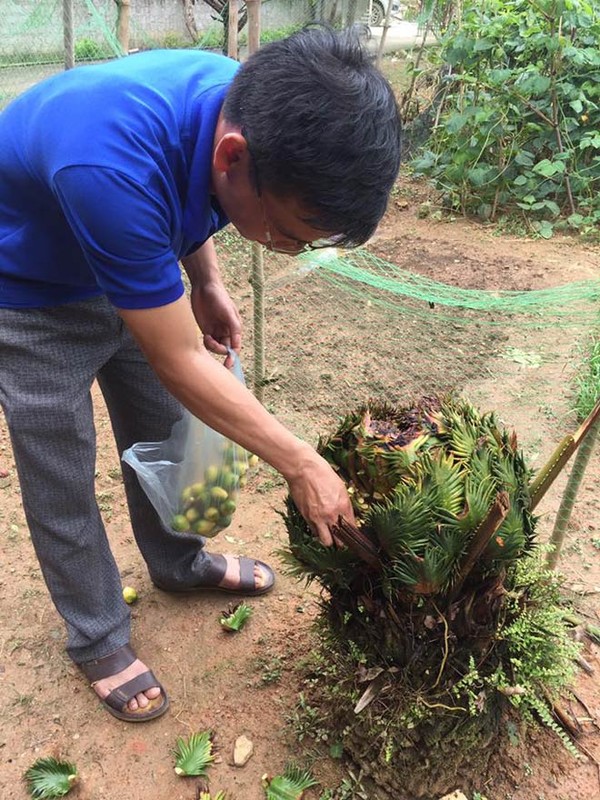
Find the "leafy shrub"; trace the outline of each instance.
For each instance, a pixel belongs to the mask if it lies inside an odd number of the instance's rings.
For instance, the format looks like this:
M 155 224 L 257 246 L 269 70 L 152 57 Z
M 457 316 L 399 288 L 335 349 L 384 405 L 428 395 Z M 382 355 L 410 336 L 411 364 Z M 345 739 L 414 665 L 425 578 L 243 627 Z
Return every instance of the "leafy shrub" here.
M 600 18 L 597 6 L 587 0 L 541 0 L 535 4 L 525 0 L 466 0 L 461 18 L 450 25 L 441 38 L 442 83 L 437 97 L 442 99 L 442 112 L 425 149 L 414 162 L 415 171 L 432 177 L 443 193 L 446 204 L 464 213 L 495 221 L 501 213 L 522 213 L 536 233 L 548 239 L 556 228 L 572 228 L 588 234 L 596 231 L 600 222 Z
M 102 59 L 115 55 L 107 47 L 88 37 L 79 40 L 75 43 L 74 52 L 76 61 L 89 61 Z

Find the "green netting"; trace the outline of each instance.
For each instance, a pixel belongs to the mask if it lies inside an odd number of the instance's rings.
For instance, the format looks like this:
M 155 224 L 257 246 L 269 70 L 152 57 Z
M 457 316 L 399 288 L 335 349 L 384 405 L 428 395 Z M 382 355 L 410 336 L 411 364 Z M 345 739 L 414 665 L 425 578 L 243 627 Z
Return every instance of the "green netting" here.
M 575 325 L 590 324 L 597 320 L 600 291 L 600 280 L 581 281 L 538 290 L 520 291 L 495 290 L 489 291 L 466 289 L 445 284 L 403 269 L 380 258 L 365 250 L 359 250 L 344 254 L 332 249 L 307 253 L 300 258 L 305 270 L 319 269 L 323 278 L 342 290 L 368 297 L 374 302 L 404 313 L 408 312 L 407 299 L 427 304 L 430 308 L 438 305 L 456 311 L 440 316 L 449 321 L 461 321 L 465 318 L 459 311 L 481 311 L 512 315 L 512 325 L 539 325 L 541 319 L 559 319 L 562 324 Z M 487 312 L 479 318 L 481 323 L 488 324 L 503 324 Z M 419 306 L 411 306 L 411 313 L 419 314 Z
M 186 48 L 213 49 L 219 51 L 223 48 L 226 16 L 213 6 L 226 8 L 227 1 L 210 3 L 199 0 L 187 3 L 147 0 L 129 5 L 128 24 L 129 38 L 123 46 L 118 40 L 119 4 L 114 0 L 70 0 L 72 31 L 67 38 L 73 43 L 75 66 L 121 56 L 126 52 L 156 48 Z M 64 0 L 3 0 L 0 18 L 0 108 L 30 86 L 65 68 L 65 55 Z M 287 0 L 266 0 L 261 8 L 262 41 L 278 38 L 300 27 L 314 17 L 316 7 L 307 0 L 292 3 Z M 245 27 L 240 34 L 240 55 L 245 56 L 247 35 Z
M 460 256 L 462 287 L 441 282 L 416 271 L 436 273 L 436 268 L 427 264 L 430 251 L 440 253 L 444 245 L 433 240 L 417 261 L 404 245 L 391 239 L 398 261 L 416 264 L 413 272 L 367 250 L 316 252 L 295 259 L 265 253 L 265 405 L 293 430 L 313 442 L 347 411 L 371 397 L 401 404 L 430 393 L 457 391 L 485 410 L 496 410 L 508 426 L 515 426 L 534 466 L 543 462 L 563 434 L 575 428 L 576 379 L 586 365 L 586 348 L 598 328 L 599 280 L 558 283 L 526 291 L 466 288 L 476 286 L 488 255 L 466 236 L 458 250 L 445 253 L 449 262 Z M 250 246 L 227 230 L 218 236 L 218 249 L 228 285 L 240 307 L 245 324 L 244 365 L 250 384 L 254 380 L 253 367 L 252 291 L 249 286 Z M 514 263 L 524 281 L 537 269 L 522 262 Z M 498 285 L 507 285 L 498 272 Z

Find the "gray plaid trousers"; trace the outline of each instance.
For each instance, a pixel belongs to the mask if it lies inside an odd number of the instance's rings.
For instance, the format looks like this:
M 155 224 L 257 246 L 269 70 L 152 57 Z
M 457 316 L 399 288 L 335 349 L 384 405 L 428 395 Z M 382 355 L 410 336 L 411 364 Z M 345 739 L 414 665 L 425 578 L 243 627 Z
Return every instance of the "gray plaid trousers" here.
M 67 650 L 76 663 L 108 655 L 130 640 L 130 610 L 123 600 L 121 582 L 95 498 L 96 439 L 90 388 L 97 378 L 107 406 L 119 454 L 137 441 L 161 441 L 168 438 L 173 423 L 182 416 L 181 406 L 162 386 L 116 312 L 105 298 L 41 309 L 0 309 L 0 401 L 6 417 L 21 487 L 23 505 L 34 548 L 51 597 L 67 628 Z M 164 529 L 131 468 L 123 464 L 123 477 L 134 536 L 151 575 L 159 583 L 177 589 L 200 583 L 210 564 L 201 537 L 173 534 Z

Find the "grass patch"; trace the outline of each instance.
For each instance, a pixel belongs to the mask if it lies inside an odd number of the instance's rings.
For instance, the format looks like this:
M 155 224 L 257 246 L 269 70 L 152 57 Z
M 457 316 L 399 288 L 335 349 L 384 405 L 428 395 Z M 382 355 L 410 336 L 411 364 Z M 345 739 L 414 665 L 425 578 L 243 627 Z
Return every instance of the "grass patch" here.
M 582 363 L 582 368 L 576 379 L 576 391 L 575 410 L 579 420 L 585 419 L 594 407 L 600 395 L 600 337 L 596 334 L 592 336 L 588 351 L 586 356 Z

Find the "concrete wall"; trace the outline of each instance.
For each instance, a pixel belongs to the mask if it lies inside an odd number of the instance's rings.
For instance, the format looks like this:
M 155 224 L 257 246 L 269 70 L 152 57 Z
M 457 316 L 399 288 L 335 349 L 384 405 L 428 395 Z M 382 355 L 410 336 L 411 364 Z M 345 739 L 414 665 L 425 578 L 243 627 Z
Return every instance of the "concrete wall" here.
M 61 51 L 63 47 L 63 0 L 0 0 L 0 56 L 18 59 L 26 55 L 47 54 Z M 190 41 L 184 18 L 182 0 L 131 0 L 131 45 L 142 47 L 151 43 L 162 43 L 166 36 L 172 45 Z M 76 43 L 86 39 L 108 47 L 115 39 L 117 8 L 115 0 L 72 0 L 75 38 Z M 262 7 L 262 26 L 265 30 L 285 27 L 306 22 L 310 17 L 308 0 L 266 0 Z M 212 18 L 217 15 L 204 0 L 195 0 L 194 15 L 200 38 L 219 29 L 220 23 Z

